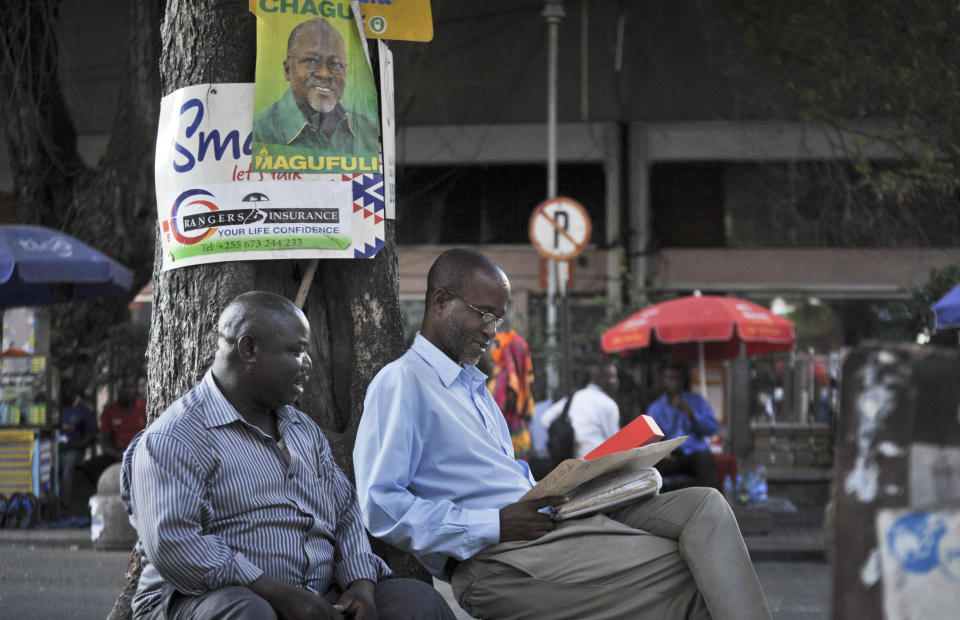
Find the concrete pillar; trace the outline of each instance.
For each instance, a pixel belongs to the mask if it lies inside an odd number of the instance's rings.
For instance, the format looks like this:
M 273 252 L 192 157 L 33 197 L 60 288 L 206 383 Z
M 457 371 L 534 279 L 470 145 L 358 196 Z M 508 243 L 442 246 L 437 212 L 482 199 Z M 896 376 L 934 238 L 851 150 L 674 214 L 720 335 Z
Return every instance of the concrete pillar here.
M 629 189 L 630 219 L 628 223 L 630 235 L 630 243 L 627 249 L 629 258 L 628 263 L 632 282 L 631 286 L 633 290 L 642 290 L 649 275 L 649 267 L 646 253 L 651 238 L 650 221 L 650 166 L 648 133 L 646 124 L 634 121 L 629 128 L 629 164 L 632 168 L 624 173 L 630 175 Z
M 729 398 L 730 406 L 727 412 L 727 426 L 729 433 L 729 450 L 742 460 L 752 448 L 752 439 L 749 424 L 751 410 L 750 369 L 750 363 L 748 358 L 743 357 L 730 360 L 725 371 L 729 374 Z
M 843 365 L 832 498 L 834 513 L 832 531 L 827 537 L 835 547 L 828 555 L 834 558 L 832 608 L 833 618 L 955 618 L 960 601 L 960 471 L 960 350 L 883 343 L 854 348 Z
M 101 550 L 131 550 L 139 537 L 129 521 L 129 517 L 123 506 L 119 495 L 121 464 L 116 463 L 109 466 L 100 477 L 97 486 L 97 493 L 89 499 L 91 518 L 91 537 L 94 549 Z

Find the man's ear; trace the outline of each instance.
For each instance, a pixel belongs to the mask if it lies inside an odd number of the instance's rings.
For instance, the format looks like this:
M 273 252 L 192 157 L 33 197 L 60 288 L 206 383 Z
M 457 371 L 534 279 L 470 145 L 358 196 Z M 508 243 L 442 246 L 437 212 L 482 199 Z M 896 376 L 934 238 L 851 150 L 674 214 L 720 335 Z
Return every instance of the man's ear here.
M 296 62 L 289 58 L 285 58 L 283 62 L 284 73 L 286 81 L 291 81 L 291 62 Z
M 426 312 L 432 314 L 436 317 L 439 318 L 445 306 L 451 299 L 451 298 L 444 289 L 436 289 L 431 296 L 429 300 L 429 308 L 426 309 Z
M 237 341 L 236 347 L 239 358 L 245 365 L 252 365 L 255 363 L 258 349 L 256 339 L 250 334 L 243 334 Z

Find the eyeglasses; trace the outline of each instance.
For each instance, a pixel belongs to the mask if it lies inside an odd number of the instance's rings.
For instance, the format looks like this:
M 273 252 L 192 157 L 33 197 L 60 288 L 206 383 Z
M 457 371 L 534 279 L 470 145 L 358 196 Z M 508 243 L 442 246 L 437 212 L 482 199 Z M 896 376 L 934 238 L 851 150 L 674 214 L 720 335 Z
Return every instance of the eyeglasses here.
M 494 323 L 495 328 L 499 328 L 504 321 L 504 317 L 498 317 L 491 313 L 481 310 L 469 302 L 457 293 L 457 292 L 444 289 L 450 295 L 462 301 L 469 308 L 480 315 L 481 321 L 485 324 Z
M 304 57 L 290 57 L 306 68 L 311 72 L 316 71 L 325 66 L 332 74 L 343 74 L 348 66 L 347 64 L 335 58 L 325 59 L 313 56 L 308 56 Z

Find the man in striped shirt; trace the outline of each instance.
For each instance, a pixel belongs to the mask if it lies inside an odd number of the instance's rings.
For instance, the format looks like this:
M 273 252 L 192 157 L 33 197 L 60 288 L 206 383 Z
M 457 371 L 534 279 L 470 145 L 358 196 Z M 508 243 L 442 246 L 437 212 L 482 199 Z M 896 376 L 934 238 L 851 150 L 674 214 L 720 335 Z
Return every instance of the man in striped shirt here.
M 389 579 L 389 568 L 370 550 L 353 487 L 336 464 L 323 433 L 309 417 L 292 406 L 302 392 L 313 362 L 308 354 L 310 327 L 302 311 L 284 297 L 256 291 L 239 295 L 220 316 L 218 348 L 213 366 L 198 385 L 176 402 L 132 442 L 123 459 L 121 494 L 140 537 L 143 571 L 131 606 L 137 618 L 364 618 L 454 618 L 439 594 L 427 584 L 410 579 Z

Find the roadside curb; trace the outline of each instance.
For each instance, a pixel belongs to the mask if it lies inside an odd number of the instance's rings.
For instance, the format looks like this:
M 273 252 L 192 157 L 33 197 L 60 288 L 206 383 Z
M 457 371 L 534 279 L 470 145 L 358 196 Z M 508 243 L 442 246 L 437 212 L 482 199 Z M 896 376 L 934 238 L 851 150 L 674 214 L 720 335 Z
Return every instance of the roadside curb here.
M 87 549 L 92 547 L 90 527 L 61 528 L 47 528 L 39 527 L 24 529 L 10 529 L 4 528 L 0 529 L 0 543 L 53 547 L 82 548 Z
M 752 561 L 809 562 L 826 562 L 823 530 L 819 527 L 797 527 L 779 528 L 775 527 L 773 531 L 766 535 L 750 535 L 743 537 Z

